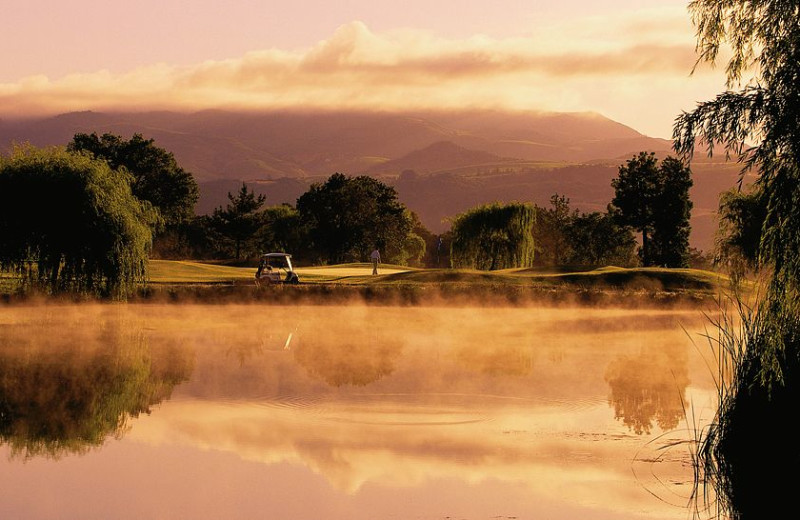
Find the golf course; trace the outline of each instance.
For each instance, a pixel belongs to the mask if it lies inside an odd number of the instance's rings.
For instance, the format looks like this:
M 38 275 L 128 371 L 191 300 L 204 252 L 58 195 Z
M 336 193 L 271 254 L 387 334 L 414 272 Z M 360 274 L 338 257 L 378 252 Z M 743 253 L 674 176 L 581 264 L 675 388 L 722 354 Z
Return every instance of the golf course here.
M 374 303 L 423 303 L 426 297 L 441 299 L 477 298 L 487 303 L 519 303 L 531 300 L 571 301 L 576 299 L 588 303 L 628 303 L 662 305 L 672 302 L 713 302 L 729 285 L 728 277 L 715 272 L 697 269 L 604 267 L 587 270 L 528 268 L 491 271 L 419 268 L 382 264 L 377 275 L 373 275 L 370 263 L 352 263 L 336 265 L 299 267 L 294 268 L 301 282 L 297 285 L 279 284 L 257 287 L 254 281 L 255 267 L 239 267 L 193 261 L 151 260 L 149 266 L 149 282 L 141 294 L 145 299 L 167 297 L 173 300 L 195 299 L 235 301 L 276 301 L 284 304 L 296 301 L 304 303 L 327 302 L 355 297 Z

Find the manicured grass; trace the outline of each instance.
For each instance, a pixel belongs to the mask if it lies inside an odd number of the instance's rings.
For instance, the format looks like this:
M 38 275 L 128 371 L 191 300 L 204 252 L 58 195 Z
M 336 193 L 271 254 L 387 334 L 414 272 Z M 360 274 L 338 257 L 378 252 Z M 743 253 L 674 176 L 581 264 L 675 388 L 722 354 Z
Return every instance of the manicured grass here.
M 172 284 L 191 283 L 195 284 L 232 283 L 250 282 L 254 280 L 255 267 L 235 267 L 191 261 L 151 260 L 149 266 L 150 282 L 160 284 Z M 302 267 L 294 268 L 303 283 L 324 283 L 328 282 L 345 283 L 359 283 L 379 279 L 372 276 L 372 265 L 368 263 L 352 263 L 329 266 Z M 402 272 L 411 268 L 382 263 L 379 268 L 379 273 L 385 274 Z
M 151 283 L 213 283 L 242 281 L 254 279 L 255 269 L 250 268 L 234 267 L 191 261 L 151 260 L 149 264 L 149 274 Z
M 257 288 L 254 281 L 255 267 L 239 267 L 192 261 L 151 260 L 149 267 L 150 283 L 135 297 L 147 299 L 166 298 L 170 300 L 241 301 L 304 302 L 308 303 L 349 301 L 353 298 L 380 303 L 420 303 L 430 298 L 469 299 L 487 304 L 502 304 L 545 299 L 555 301 L 579 300 L 588 303 L 633 304 L 634 301 L 654 305 L 683 301 L 702 302 L 716 299 L 730 285 L 727 278 L 714 272 L 692 269 L 628 268 L 608 267 L 593 269 L 560 267 L 556 268 L 511 269 L 491 272 L 461 269 L 423 269 L 381 264 L 378 275 L 372 275 L 372 264 L 360 263 L 296 268 L 301 284 L 295 285 Z M 0 294 L 7 299 L 15 294 L 15 279 L 6 273 L 0 279 Z
M 377 277 L 372 275 L 372 266 L 366 262 L 328 266 L 303 267 L 295 268 L 303 284 L 322 284 L 380 286 L 432 286 L 454 285 L 567 287 L 585 289 L 675 291 L 691 291 L 712 292 L 727 284 L 727 277 L 713 272 L 695 269 L 633 268 L 606 267 L 590 270 L 569 270 L 513 269 L 489 272 L 473 270 L 435 269 L 421 269 L 381 264 Z M 253 281 L 255 268 L 234 267 L 187 261 L 152 260 L 150 264 L 150 278 L 152 283 L 163 284 L 193 284 L 238 283 Z

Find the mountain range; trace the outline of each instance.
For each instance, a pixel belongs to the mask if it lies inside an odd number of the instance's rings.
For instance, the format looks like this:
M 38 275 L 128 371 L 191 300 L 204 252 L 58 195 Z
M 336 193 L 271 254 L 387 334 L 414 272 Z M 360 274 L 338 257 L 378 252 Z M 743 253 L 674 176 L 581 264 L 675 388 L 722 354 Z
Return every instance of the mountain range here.
M 483 202 L 518 200 L 545 205 L 554 192 L 569 197 L 574 207 L 584 211 L 604 210 L 614 193 L 610 185 L 620 164 L 640 151 L 652 151 L 661 156 L 671 153 L 671 140 L 652 138 L 596 113 L 548 113 L 463 110 L 397 113 L 383 112 L 319 112 L 305 111 L 236 112 L 212 110 L 192 113 L 164 112 L 135 112 L 121 113 L 73 112 L 50 117 L 20 120 L 0 119 L 0 151 L 7 152 L 14 142 L 39 146 L 67 144 L 75 133 L 112 133 L 128 138 L 136 132 L 155 140 L 155 144 L 173 153 L 181 166 L 194 175 L 200 186 L 201 198 L 196 211 L 202 214 L 227 203 L 227 192 L 236 192 L 243 182 L 267 196 L 267 203 L 294 203 L 312 182 L 320 182 L 335 172 L 377 177 L 396 187 L 400 199 L 435 233 L 447 229 L 447 218 Z M 709 250 L 713 236 L 713 217 L 720 192 L 735 185 L 739 166 L 700 158 L 692 164 L 695 177 L 692 246 Z

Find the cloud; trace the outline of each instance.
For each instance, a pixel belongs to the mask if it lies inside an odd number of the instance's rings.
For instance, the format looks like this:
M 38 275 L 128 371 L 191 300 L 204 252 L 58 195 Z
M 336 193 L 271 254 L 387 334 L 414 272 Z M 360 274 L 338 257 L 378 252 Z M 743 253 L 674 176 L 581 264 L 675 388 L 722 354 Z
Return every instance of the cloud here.
M 620 91 L 629 91 L 631 85 L 668 85 L 687 77 L 695 61 L 694 40 L 683 25 L 668 17 L 659 24 L 649 18 L 644 22 L 636 19 L 588 20 L 563 28 L 551 28 L 523 38 L 497 39 L 479 35 L 464 39 L 443 39 L 427 33 L 409 30 L 376 34 L 359 21 L 342 26 L 329 38 L 310 48 L 294 51 L 275 49 L 251 52 L 237 59 L 204 62 L 184 68 L 158 64 L 117 75 L 104 71 L 52 79 L 41 76 L 26 78 L 16 83 L 0 85 L 0 103 L 7 117 L 78 110 L 147 109 L 191 110 L 209 108 L 263 109 L 291 107 L 381 109 L 484 107 L 557 110 L 600 110 L 604 107 L 588 106 L 598 88 L 613 94 L 616 84 Z

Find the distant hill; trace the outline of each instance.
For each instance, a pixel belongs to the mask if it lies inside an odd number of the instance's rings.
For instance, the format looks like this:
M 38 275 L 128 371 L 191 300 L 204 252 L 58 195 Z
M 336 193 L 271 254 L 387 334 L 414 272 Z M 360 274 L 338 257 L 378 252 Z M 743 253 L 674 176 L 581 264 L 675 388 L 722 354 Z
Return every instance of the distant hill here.
M 515 162 L 515 160 L 502 158 L 492 153 L 478 150 L 471 150 L 458 145 L 450 141 L 440 141 L 422 149 L 413 151 L 399 158 L 379 163 L 367 169 L 366 174 L 389 174 L 412 170 L 422 173 L 429 173 L 458 170 L 467 167 L 477 168 L 494 166 L 498 164 Z
M 570 162 L 612 158 L 642 150 L 669 150 L 669 141 L 647 137 L 626 126 L 599 115 L 590 113 L 559 114 L 480 111 L 410 113 L 356 112 L 268 112 L 250 113 L 203 111 L 194 113 L 154 112 L 132 113 L 77 112 L 46 118 L 21 121 L 0 120 L 0 149 L 7 150 L 12 142 L 29 142 L 38 146 L 66 144 L 75 133 L 108 132 L 128 137 L 138 132 L 174 153 L 179 163 L 200 181 L 223 179 L 292 178 L 327 176 L 337 171 L 348 174 L 361 174 L 379 169 L 385 172 L 394 160 L 400 171 L 411 164 L 415 153 L 431 162 L 438 147 L 457 162 L 448 165 L 446 156 L 437 158 L 436 171 L 465 165 L 468 154 L 458 148 L 475 152 L 472 160 L 483 162 L 491 156 L 530 161 L 559 161 Z M 446 150 L 444 143 L 455 145 Z
M 75 133 L 108 132 L 128 137 L 138 132 L 174 154 L 180 165 L 195 175 L 202 195 L 196 209 L 199 214 L 210 213 L 216 207 L 227 204 L 227 192 L 236 193 L 243 182 L 267 196 L 267 204 L 294 203 L 312 182 L 322 181 L 335 172 L 372 175 L 396 187 L 401 200 L 435 233 L 449 227 L 444 220 L 480 203 L 511 200 L 528 201 L 545 206 L 553 193 L 565 194 L 580 211 L 604 211 L 612 195 L 610 183 L 619 165 L 639 151 L 654 151 L 661 157 L 671 152 L 671 141 L 647 137 L 631 128 L 594 113 L 552 113 L 483 111 L 419 112 L 414 113 L 281 111 L 245 113 L 212 110 L 193 113 L 159 112 L 125 113 L 78 112 L 21 121 L 0 119 L 0 152 L 7 152 L 13 142 L 29 142 L 38 146 L 67 144 Z M 699 158 L 693 166 L 695 175 L 692 246 L 707 250 L 711 247 L 719 193 L 735 184 L 739 168 Z

